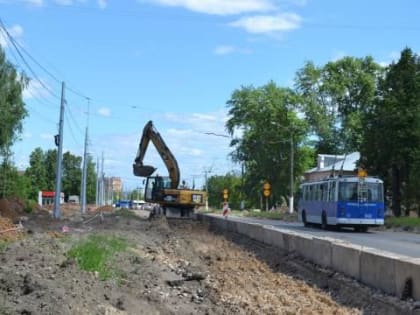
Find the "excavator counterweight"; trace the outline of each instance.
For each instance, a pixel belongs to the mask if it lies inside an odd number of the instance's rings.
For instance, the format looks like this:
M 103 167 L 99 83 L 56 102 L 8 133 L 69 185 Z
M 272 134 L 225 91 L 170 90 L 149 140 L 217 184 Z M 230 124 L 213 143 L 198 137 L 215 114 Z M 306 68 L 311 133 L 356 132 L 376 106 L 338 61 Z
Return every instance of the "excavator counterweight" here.
M 133 165 L 133 172 L 135 176 L 146 177 L 145 194 L 145 201 L 155 204 L 154 210 L 154 214 L 165 214 L 167 217 L 188 218 L 194 213 L 194 209 L 204 205 L 206 195 L 204 191 L 179 187 L 180 177 L 180 173 L 177 161 L 172 153 L 166 145 L 164 141 L 153 125 L 151 120 L 144 127 L 138 150 Z M 165 177 L 159 176 L 150 176 L 155 172 L 156 168 L 152 166 L 143 164 L 143 160 L 150 141 L 153 143 L 168 170 L 169 176 Z

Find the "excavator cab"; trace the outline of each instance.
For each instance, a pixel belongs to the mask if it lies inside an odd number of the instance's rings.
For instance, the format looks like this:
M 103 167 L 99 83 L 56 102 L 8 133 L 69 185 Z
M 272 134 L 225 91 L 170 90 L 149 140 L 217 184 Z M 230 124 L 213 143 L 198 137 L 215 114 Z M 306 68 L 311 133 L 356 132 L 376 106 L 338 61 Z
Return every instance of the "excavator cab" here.
M 145 188 L 145 201 L 150 202 L 163 201 L 163 193 L 162 193 L 164 189 L 170 189 L 171 187 L 171 180 L 168 176 L 163 177 L 156 175 L 158 176 L 151 176 L 147 177 Z

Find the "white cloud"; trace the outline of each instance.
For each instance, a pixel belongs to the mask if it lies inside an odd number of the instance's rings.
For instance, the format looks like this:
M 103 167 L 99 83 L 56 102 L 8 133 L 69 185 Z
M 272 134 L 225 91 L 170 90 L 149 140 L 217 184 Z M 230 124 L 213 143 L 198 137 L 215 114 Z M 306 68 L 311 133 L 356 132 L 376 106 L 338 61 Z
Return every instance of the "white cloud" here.
M 22 26 L 21 26 L 17 24 L 9 28 L 7 28 L 7 32 L 16 40 L 21 37 L 22 37 L 24 31 L 23 30 Z M 9 47 L 10 45 L 9 38 L 8 40 L 7 35 L 1 28 L 0 31 L 0 45 L 3 47 Z
M 235 50 L 236 49 L 232 46 L 226 45 L 221 45 L 223 46 L 219 46 L 214 49 L 214 54 L 219 55 L 226 55 L 234 52 Z
M 97 0 L 98 5 L 100 9 L 104 10 L 107 6 L 108 5 L 107 0 Z
M 88 0 L 54 0 L 55 3 L 59 5 L 68 6 L 75 5 L 73 4 L 80 3 L 84 3 Z
M 389 56 L 392 60 L 399 60 L 401 53 L 397 51 L 394 51 L 390 53 Z
M 99 111 L 97 111 L 99 115 L 106 117 L 107 117 L 111 116 L 111 112 L 110 108 L 104 107 L 101 108 L 97 110 Z
M 24 2 L 26 2 L 31 5 L 40 7 L 44 5 L 44 1 L 42 0 L 27 0 Z
M 221 56 L 236 53 L 245 54 L 249 54 L 253 52 L 249 49 L 238 48 L 234 46 L 226 45 L 219 45 L 221 46 L 217 46 L 213 51 L 214 54 L 217 55 Z
M 255 34 L 268 33 L 283 32 L 292 30 L 300 28 L 301 22 L 301 17 L 294 13 L 284 13 L 276 15 L 261 15 L 246 17 L 240 19 L 229 24 L 234 27 L 244 28 L 247 32 Z
M 343 51 L 336 51 L 334 54 L 333 58 L 332 56 L 332 61 L 334 61 L 334 62 L 339 60 L 349 55 L 347 54 Z
M 240 0 L 242 1 L 234 0 L 141 0 L 138 2 L 151 2 L 166 6 L 178 7 L 182 7 L 195 12 L 218 15 L 228 15 L 255 12 L 266 12 L 275 9 L 274 1 L 270 0 Z

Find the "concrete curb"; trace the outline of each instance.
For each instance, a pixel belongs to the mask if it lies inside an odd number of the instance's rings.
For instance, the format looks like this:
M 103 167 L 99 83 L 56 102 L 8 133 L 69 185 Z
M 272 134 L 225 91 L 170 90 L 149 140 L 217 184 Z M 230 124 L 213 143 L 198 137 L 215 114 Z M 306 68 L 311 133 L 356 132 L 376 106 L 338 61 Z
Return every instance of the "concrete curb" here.
M 234 221 L 210 215 L 197 214 L 198 220 L 209 223 L 211 227 L 245 235 L 257 241 L 291 252 L 295 252 L 300 256 L 318 265 L 332 269 L 354 278 L 363 283 L 398 297 L 411 297 L 420 302 L 420 259 L 415 259 L 352 244 L 331 238 L 314 236 L 285 229 L 280 229 L 267 225 Z

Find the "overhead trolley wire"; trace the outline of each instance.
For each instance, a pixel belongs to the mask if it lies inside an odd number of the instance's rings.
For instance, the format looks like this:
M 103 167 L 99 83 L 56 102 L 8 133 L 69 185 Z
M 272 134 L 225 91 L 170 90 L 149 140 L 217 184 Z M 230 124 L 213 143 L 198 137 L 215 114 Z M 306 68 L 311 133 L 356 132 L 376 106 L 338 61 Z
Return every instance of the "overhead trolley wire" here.
M 71 125 L 70 120 L 68 117 L 68 114 L 66 110 L 64 113 L 64 115 L 68 123 L 66 125 L 70 131 L 70 133 L 74 141 L 77 146 L 81 147 L 81 146 L 77 139 L 76 138 Z
M 42 87 L 48 91 L 56 98 L 61 99 L 61 97 L 57 94 L 41 80 L 39 78 L 35 72 L 29 64 L 23 55 L 22 52 L 28 56 L 30 60 L 36 64 L 40 68 L 57 83 L 61 83 L 62 81 L 33 57 L 30 53 L 11 36 L 4 24 L 2 19 L 0 17 L 0 29 L 2 29 L 6 36 L 6 37 L 15 49 L 18 54 L 35 79 L 40 83 Z M 70 92 L 76 95 L 85 99 L 91 99 L 79 91 L 67 85 L 66 84 L 66 89 Z M 17 58 L 15 58 L 17 62 Z
M 60 99 L 60 96 L 59 96 L 41 80 L 39 78 L 35 72 L 26 60 L 17 46 L 15 41 L 8 31 L 3 23 L 2 19 L 0 17 L 0 26 L 5 34 L 6 34 L 9 40 L 24 63 L 33 76 L 44 88 L 45 89 L 50 92 L 52 96 L 57 97 L 55 98 Z

